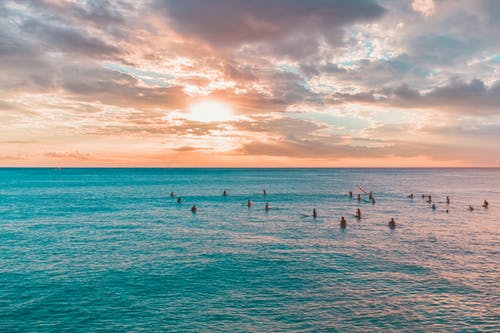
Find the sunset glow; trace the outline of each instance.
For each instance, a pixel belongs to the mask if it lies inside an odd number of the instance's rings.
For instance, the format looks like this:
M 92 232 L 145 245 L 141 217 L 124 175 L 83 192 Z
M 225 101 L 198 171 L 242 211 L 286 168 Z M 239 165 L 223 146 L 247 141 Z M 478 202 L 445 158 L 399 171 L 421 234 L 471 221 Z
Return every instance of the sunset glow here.
M 497 1 L 373 0 L 339 1 L 198 1 L 194 0 L 102 1 L 8 1 L 0 3 L 0 166 L 162 166 L 172 164 L 179 166 L 319 166 L 323 167 L 374 166 L 500 166 L 500 80 L 500 49 L 497 33 L 500 20 Z

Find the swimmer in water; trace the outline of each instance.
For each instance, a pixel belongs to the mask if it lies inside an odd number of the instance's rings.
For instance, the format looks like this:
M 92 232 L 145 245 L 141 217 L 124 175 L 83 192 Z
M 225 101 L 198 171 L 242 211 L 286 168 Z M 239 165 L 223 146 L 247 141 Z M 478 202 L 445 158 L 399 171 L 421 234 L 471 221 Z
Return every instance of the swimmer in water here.
M 269 211 L 270 207 L 268 201 L 265 205 L 265 211 Z
M 313 210 L 313 218 L 317 218 L 318 214 L 317 216 L 317 212 L 315 208 Z
M 344 217 L 345 216 L 342 216 L 340 222 L 340 226 L 343 230 L 344 229 L 347 227 L 347 223 Z
M 247 207 L 251 208 L 250 207 L 252 206 L 252 202 L 249 198 L 247 202 Z
M 431 195 L 428 195 L 428 200 L 427 201 L 428 203 L 432 203 L 432 199 Z
M 353 194 L 352 191 L 350 191 L 348 192 L 349 198 L 353 198 Z
M 175 197 L 175 195 L 173 191 L 171 192 L 170 193 L 170 197 L 173 197 L 171 198 Z
M 468 210 L 472 212 L 474 209 L 470 204 Z
M 482 206 L 482 207 L 487 208 L 488 208 L 489 204 L 487 200 L 484 200 L 484 202 Z
M 361 196 L 359 193 L 357 196 L 357 201 L 361 201 L 362 199 L 361 200 Z
M 437 207 L 436 206 L 434 202 L 432 205 L 432 209 L 435 210 L 436 210 Z
M 228 194 L 226 188 L 223 192 L 223 196 L 227 196 Z
M 391 220 L 389 222 L 389 226 L 392 230 L 393 229 L 396 227 L 396 223 L 394 219 L 395 218 L 391 218 Z
M 372 204 L 375 204 L 376 202 L 375 198 L 373 195 L 371 199 Z
M 369 193 L 369 199 L 370 201 L 373 197 L 373 193 L 371 190 Z
M 414 194 L 412 193 L 408 196 L 410 199 L 414 199 Z
M 358 208 L 355 215 L 356 218 L 361 219 L 362 214 L 361 213 L 360 209 Z
M 191 212 L 193 213 L 197 213 L 198 209 L 197 209 L 196 205 L 193 205 L 191 208 Z
M 263 189 L 263 195 L 266 196 L 267 194 L 267 193 L 266 189 Z
M 182 203 L 182 199 L 180 196 L 177 200 L 177 203 L 180 204 Z
M 446 204 L 449 205 L 450 203 L 450 201 L 449 196 L 446 196 Z

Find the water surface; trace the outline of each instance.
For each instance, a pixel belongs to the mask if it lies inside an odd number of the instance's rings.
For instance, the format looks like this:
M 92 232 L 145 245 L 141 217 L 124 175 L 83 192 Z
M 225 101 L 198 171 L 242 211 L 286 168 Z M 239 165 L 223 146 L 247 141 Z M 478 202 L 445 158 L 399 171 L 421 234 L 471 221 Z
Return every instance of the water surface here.
M 170 331 L 217 332 L 376 332 L 404 331 L 421 332 L 469 332 L 500 331 L 500 253 L 500 169 L 61 169 L 0 169 L 0 332 Z M 346 194 L 350 189 L 357 193 L 357 184 L 375 193 L 376 205 L 349 199 Z M 438 205 L 434 212 L 420 197 L 422 193 L 430 193 Z M 183 197 L 184 203 L 180 205 L 169 196 L 170 190 Z M 346 216 L 348 226 L 345 232 L 339 228 L 339 216 Z M 386 224 L 392 216 L 397 220 L 397 228 L 391 231 Z M 353 216 L 358 207 L 365 217 L 359 222 Z M 200 211 L 193 216 L 189 209 L 195 203 Z M 491 203 L 487 210 L 480 207 L 485 198 Z M 244 205 L 249 198 L 255 203 L 250 210 Z M 312 208 L 318 209 L 319 218 L 312 219 Z M 266 202 L 273 208 L 268 213 L 263 209 Z M 411 191 L 416 195 L 414 201 L 406 198 Z M 444 202 L 447 194 L 452 200 L 448 207 Z M 226 198 L 221 195 L 224 188 L 230 193 Z M 476 207 L 472 213 L 466 209 L 469 205 Z

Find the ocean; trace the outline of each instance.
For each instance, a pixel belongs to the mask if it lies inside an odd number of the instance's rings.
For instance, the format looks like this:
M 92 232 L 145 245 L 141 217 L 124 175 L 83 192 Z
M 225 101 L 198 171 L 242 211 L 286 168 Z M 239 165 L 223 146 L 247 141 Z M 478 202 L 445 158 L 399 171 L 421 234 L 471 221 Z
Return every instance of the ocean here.
M 500 169 L 72 169 L 0 169 L 0 332 L 380 332 L 500 332 Z M 347 192 L 360 193 L 358 186 L 374 192 L 376 204 L 349 198 Z M 434 211 L 421 194 L 431 194 L 437 207 Z M 171 191 L 184 199 L 182 205 L 169 195 Z M 346 217 L 347 229 L 340 229 L 340 216 Z M 391 217 L 398 223 L 394 230 L 387 226 Z M 363 212 L 361 221 L 354 217 L 357 207 Z M 311 215 L 314 207 L 319 214 L 315 220 Z M 196 204 L 199 212 L 194 214 L 189 210 Z M 246 205 L 249 198 L 254 203 L 250 209 Z M 480 207 L 488 199 L 489 208 Z M 406 196 L 415 193 L 413 201 Z M 267 201 L 272 209 L 265 211 Z

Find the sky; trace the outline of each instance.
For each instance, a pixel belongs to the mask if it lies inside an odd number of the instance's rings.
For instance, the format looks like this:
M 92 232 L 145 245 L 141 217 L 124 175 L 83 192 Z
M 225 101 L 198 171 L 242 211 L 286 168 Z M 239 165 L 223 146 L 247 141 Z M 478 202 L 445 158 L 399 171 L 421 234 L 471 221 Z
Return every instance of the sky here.
M 1 0 L 0 5 L 0 166 L 235 167 L 500 167 L 500 1 L 496 0 L 176 0 L 86 0 L 53 0 L 21 1 Z

